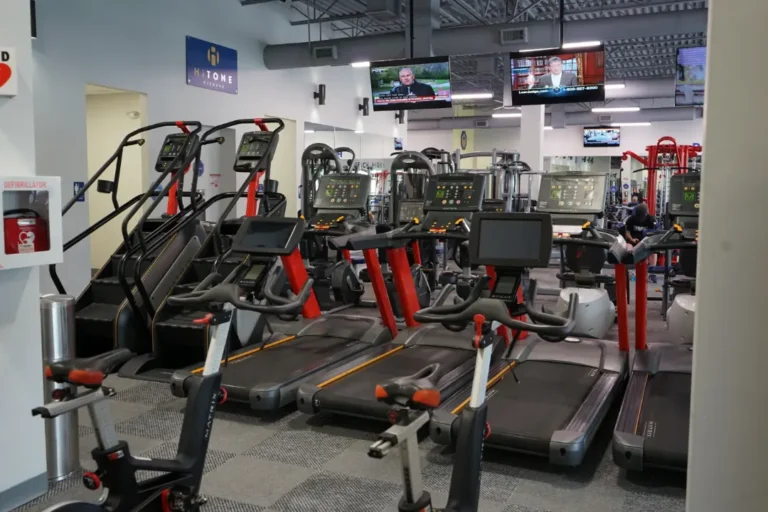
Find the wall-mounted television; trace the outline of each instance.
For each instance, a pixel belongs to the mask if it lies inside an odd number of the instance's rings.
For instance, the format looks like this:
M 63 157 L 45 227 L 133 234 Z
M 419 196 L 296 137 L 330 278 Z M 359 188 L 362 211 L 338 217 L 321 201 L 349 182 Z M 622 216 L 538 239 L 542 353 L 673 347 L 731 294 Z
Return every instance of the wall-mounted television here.
M 374 111 L 422 109 L 451 107 L 451 90 L 449 57 L 435 57 L 429 58 L 371 62 L 370 67 L 370 76 L 373 107 Z
M 544 50 L 537 52 L 520 52 L 511 54 L 511 81 L 513 105 L 529 105 L 605 101 L 605 59 L 603 46 L 596 46 L 587 51 L 577 52 L 562 49 Z
M 677 48 L 675 98 L 675 102 L 676 106 L 704 105 L 704 100 L 705 81 L 706 71 L 706 47 Z
M 616 147 L 620 146 L 621 130 L 619 127 L 584 127 L 583 138 L 583 143 L 584 147 Z

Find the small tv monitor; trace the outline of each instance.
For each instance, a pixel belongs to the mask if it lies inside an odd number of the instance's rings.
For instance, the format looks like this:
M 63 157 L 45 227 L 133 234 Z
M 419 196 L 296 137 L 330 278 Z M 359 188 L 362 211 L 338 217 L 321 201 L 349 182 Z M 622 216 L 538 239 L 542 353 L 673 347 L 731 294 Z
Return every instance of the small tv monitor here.
M 528 105 L 573 103 L 597 101 L 605 101 L 605 58 L 603 46 L 596 46 L 587 51 L 578 52 L 570 50 L 556 49 L 537 52 L 520 52 L 511 54 L 511 81 L 513 105 Z
M 394 149 L 395 151 L 399 151 L 403 150 L 403 139 L 395 136 L 394 141 Z
M 401 110 L 451 107 L 451 90 L 449 57 L 424 58 L 390 61 L 370 62 L 370 78 L 374 111 Z
M 704 100 L 705 80 L 706 72 L 706 47 L 677 48 L 675 96 L 675 106 L 689 106 L 704 105 Z
M 619 147 L 621 138 L 621 129 L 618 127 L 584 127 L 583 136 L 583 143 L 584 147 Z

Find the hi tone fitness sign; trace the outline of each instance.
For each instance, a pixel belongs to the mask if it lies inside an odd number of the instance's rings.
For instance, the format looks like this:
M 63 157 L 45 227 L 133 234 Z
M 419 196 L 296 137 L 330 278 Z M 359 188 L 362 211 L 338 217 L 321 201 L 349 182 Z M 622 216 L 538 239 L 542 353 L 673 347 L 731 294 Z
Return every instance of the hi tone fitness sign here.
M 237 95 L 238 91 L 237 51 L 233 49 L 192 37 L 186 36 L 186 81 L 188 85 Z
M 9 47 L 0 47 L 0 97 L 5 96 L 15 96 L 18 94 L 17 75 L 17 54 L 15 48 Z

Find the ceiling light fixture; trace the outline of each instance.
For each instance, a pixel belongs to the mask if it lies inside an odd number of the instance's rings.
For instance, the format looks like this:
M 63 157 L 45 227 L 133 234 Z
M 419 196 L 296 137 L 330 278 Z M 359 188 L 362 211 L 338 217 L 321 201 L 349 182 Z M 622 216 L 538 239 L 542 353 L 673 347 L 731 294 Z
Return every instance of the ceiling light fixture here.
M 364 130 L 355 130 L 354 134 L 364 134 Z
M 490 92 L 479 92 L 477 93 L 458 93 L 452 95 L 452 100 L 458 100 L 479 99 L 491 99 L 495 96 Z
M 597 113 L 623 112 L 637 112 L 641 110 L 639 107 L 602 107 L 598 108 L 592 108 L 590 112 Z
M 587 41 L 583 42 L 563 43 L 562 48 L 564 49 L 583 48 L 597 46 L 601 45 L 603 43 L 600 41 Z
M 525 53 L 536 52 L 554 50 L 559 49 L 556 47 L 546 47 L 548 48 L 544 48 L 524 49 L 518 51 L 521 53 Z
M 359 62 L 354 62 L 350 63 L 351 66 L 355 68 L 365 68 L 370 67 L 370 62 L 366 61 L 361 61 Z
M 604 84 L 604 90 L 610 90 L 623 89 L 627 86 L 623 83 L 608 83 Z
M 651 126 L 652 122 L 628 122 L 624 123 L 620 122 L 614 122 L 616 123 L 611 123 L 611 126 L 616 127 L 637 126 L 637 127 L 644 126 Z
M 542 128 L 546 131 L 555 129 L 551 126 L 544 126 L 544 128 Z
M 315 130 L 308 129 L 303 131 L 305 132 L 303 133 L 307 134 L 311 134 L 315 133 Z
M 522 113 L 493 113 L 492 116 L 494 118 L 518 118 L 522 117 Z

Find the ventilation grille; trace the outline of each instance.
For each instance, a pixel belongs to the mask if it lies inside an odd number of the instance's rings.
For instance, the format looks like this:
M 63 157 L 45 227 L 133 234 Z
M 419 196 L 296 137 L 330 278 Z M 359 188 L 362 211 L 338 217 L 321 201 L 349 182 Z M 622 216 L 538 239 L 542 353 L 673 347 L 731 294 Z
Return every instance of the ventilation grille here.
M 337 48 L 334 44 L 334 46 L 325 46 L 313 47 L 313 54 L 315 59 L 320 60 L 333 60 L 337 59 Z
M 488 120 L 476 120 L 475 123 L 475 128 L 488 128 L 490 124 Z
M 610 115 L 599 115 L 598 117 L 598 121 L 601 123 L 608 123 L 612 122 L 612 116 Z
M 521 28 L 515 28 L 503 29 L 499 31 L 500 37 L 500 44 L 505 45 L 519 44 L 527 42 L 527 27 Z

